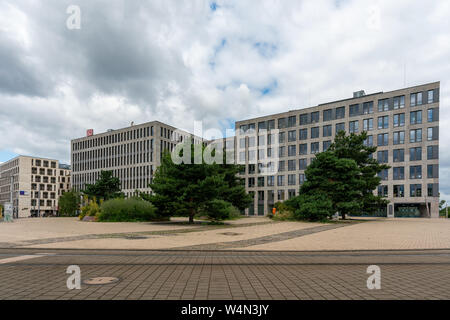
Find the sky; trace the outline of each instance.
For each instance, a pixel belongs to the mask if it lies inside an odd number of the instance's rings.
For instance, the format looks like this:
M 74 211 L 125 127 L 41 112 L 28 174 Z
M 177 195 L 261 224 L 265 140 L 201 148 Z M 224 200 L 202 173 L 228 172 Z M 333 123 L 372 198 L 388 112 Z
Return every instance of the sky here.
M 233 128 L 234 121 L 313 106 L 322 103 L 351 97 L 354 91 L 363 90 L 367 93 L 392 90 L 441 80 L 440 128 L 450 126 L 450 29 L 450 1 L 378 0 L 328 0 L 191 1 L 165 0 L 139 1 L 47 0 L 43 1 L 1 0 L 0 5 L 0 163 L 20 154 L 55 158 L 68 164 L 70 160 L 70 140 L 84 136 L 89 127 L 96 133 L 128 126 L 133 120 L 136 124 L 157 120 L 192 132 L 195 121 L 203 121 L 203 128 Z M 440 129 L 440 187 L 442 197 L 450 201 L 450 133 Z M 80 29 L 69 29 L 66 22 L 72 15 L 66 11 L 73 4 L 80 8 Z

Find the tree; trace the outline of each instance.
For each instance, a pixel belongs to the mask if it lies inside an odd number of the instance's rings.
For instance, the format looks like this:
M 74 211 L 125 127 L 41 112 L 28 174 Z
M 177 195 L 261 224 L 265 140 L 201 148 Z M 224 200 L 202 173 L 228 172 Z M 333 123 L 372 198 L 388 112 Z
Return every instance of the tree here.
M 175 164 L 172 160 L 171 153 L 164 153 L 161 164 L 156 171 L 153 181 L 149 186 L 154 191 L 152 195 L 140 194 L 144 199 L 148 200 L 156 206 L 158 210 L 158 214 L 165 216 L 170 216 L 178 214 L 189 216 L 189 222 L 193 223 L 195 215 L 205 208 L 216 208 L 220 205 L 216 202 L 210 203 L 215 200 L 223 200 L 242 210 L 251 204 L 251 198 L 245 191 L 243 179 L 237 177 L 237 173 L 241 171 L 243 167 L 232 164 L 208 164 L 203 161 L 199 164 L 194 164 L 194 145 L 187 146 L 191 151 L 190 163 L 183 162 L 179 164 Z M 201 146 L 202 161 L 205 148 Z
M 93 184 L 87 184 L 85 190 L 81 191 L 90 198 L 94 198 L 94 197 L 98 200 L 107 200 L 120 197 L 123 197 L 120 186 L 121 183 L 118 177 L 113 177 L 113 171 L 105 171 L 101 170 L 99 179 Z
M 339 159 L 351 159 L 355 161 L 358 167 L 360 172 L 359 176 L 362 182 L 361 195 L 359 198 L 362 204 L 361 211 L 367 214 L 374 214 L 378 208 L 383 205 L 387 205 L 388 201 L 382 197 L 374 194 L 373 191 L 380 185 L 381 179 L 377 174 L 383 170 L 389 169 L 391 167 L 385 164 L 381 164 L 371 156 L 376 152 L 377 148 L 378 147 L 365 145 L 365 142 L 368 136 L 366 131 L 358 135 L 353 133 L 347 136 L 344 131 L 340 131 L 336 136 L 334 142 L 327 151 L 333 152 Z
M 312 220 L 323 220 L 329 218 L 336 212 L 340 212 L 344 219 L 347 214 L 356 213 L 362 209 L 362 202 L 360 201 L 362 194 L 363 182 L 360 178 L 360 172 L 356 163 L 353 159 L 339 158 L 331 151 L 326 151 L 316 155 L 316 157 L 305 171 L 306 182 L 301 186 L 295 210 L 295 216 Z
M 58 210 L 60 215 L 65 216 L 76 216 L 81 201 L 80 197 L 81 197 L 80 193 L 79 193 L 75 191 L 69 191 L 60 196 L 58 203 Z

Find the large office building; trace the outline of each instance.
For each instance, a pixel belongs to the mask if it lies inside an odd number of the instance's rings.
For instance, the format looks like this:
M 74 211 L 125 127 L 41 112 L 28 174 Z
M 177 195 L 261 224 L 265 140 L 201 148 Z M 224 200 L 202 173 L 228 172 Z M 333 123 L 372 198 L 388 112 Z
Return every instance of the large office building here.
M 305 180 L 305 170 L 317 153 L 325 150 L 329 147 L 338 131 L 343 130 L 349 133 L 368 132 L 367 144 L 377 146 L 376 158 L 379 162 L 388 164 L 391 168 L 378 174 L 382 179 L 381 185 L 374 192 L 387 198 L 390 202 L 386 208 L 381 208 L 382 214 L 391 217 L 411 216 L 438 217 L 439 213 L 439 95 L 440 83 L 436 82 L 389 92 L 382 92 L 366 95 L 363 91 L 355 92 L 353 98 L 321 104 L 317 106 L 236 122 L 237 135 L 236 140 L 236 161 L 245 165 L 246 190 L 254 196 L 254 202 L 250 208 L 246 210 L 246 215 L 264 215 L 271 212 L 275 202 L 285 200 L 298 194 L 299 188 Z
M 102 170 L 113 172 L 113 176 L 118 177 L 121 182 L 121 190 L 128 196 L 134 195 L 137 190 L 148 193 L 152 190 L 147 186 L 151 183 L 156 168 L 160 165 L 162 155 L 166 150 L 172 151 L 176 144 L 190 138 L 196 145 L 203 142 L 202 138 L 197 137 L 187 132 L 157 121 L 153 121 L 116 130 L 111 129 L 106 132 L 94 135 L 92 130 L 88 130 L 86 136 L 71 141 L 72 181 L 74 189 L 79 191 L 84 189 L 87 184 L 93 184 L 98 178 Z
M 19 156 L 0 165 L 0 204 L 11 202 L 13 205 L 14 217 L 20 218 L 34 216 L 56 215 L 58 210 L 58 201 L 59 197 L 70 189 L 71 170 L 69 165 L 60 164 L 58 160 L 26 156 Z

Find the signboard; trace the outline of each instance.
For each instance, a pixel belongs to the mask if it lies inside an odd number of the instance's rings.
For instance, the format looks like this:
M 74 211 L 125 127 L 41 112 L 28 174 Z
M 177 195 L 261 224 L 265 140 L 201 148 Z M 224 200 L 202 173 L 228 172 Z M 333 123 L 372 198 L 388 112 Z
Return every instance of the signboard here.
M 20 191 L 20 196 L 27 196 L 30 194 L 26 191 Z
M 92 136 L 94 134 L 94 130 L 92 129 L 87 129 L 86 134 L 87 137 Z

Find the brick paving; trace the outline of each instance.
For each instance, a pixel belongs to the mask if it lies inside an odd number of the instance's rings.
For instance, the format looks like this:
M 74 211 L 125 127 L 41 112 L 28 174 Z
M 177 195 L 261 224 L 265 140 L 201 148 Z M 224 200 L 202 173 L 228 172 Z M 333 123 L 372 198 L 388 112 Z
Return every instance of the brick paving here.
M 344 300 L 355 299 L 450 299 L 450 250 L 379 251 L 317 252 L 261 252 L 229 251 L 155 251 L 47 250 L 50 255 L 8 264 L 0 264 L 0 299 L 86 299 L 90 300 L 105 299 L 159 300 L 198 299 L 268 299 L 283 300 L 314 299 Z M 112 284 L 92 286 L 83 284 L 81 290 L 68 290 L 66 286 L 66 267 L 73 264 L 81 266 L 82 279 L 103 276 L 119 277 L 120 281 Z M 381 267 L 381 290 L 370 290 L 366 288 L 367 266 L 375 263 Z M 42 254 L 42 250 L 32 250 L 2 249 L 0 253 L 0 259 L 29 254 Z

